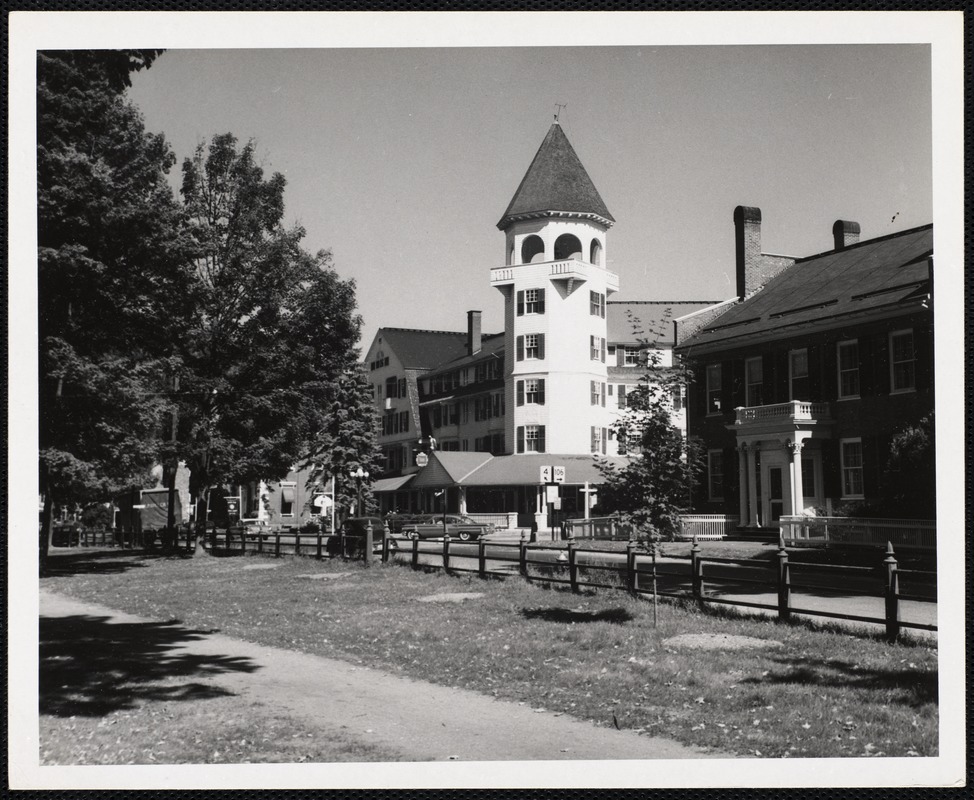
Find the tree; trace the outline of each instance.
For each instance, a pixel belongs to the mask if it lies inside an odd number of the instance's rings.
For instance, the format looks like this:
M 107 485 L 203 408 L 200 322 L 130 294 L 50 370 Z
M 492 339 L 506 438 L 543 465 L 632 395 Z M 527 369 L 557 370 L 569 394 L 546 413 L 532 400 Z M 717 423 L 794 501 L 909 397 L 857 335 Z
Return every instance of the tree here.
M 936 517 L 936 458 L 933 413 L 915 423 L 905 426 L 892 437 L 883 483 L 883 514 L 888 515 L 932 519 Z
M 192 283 L 192 241 L 187 235 L 184 215 L 165 178 L 175 159 L 162 135 L 146 133 L 140 113 L 124 96 L 131 71 L 149 67 L 161 50 L 40 52 L 37 57 L 39 354 L 40 482 L 45 501 L 43 553 L 49 540 L 51 510 L 56 501 L 106 499 L 114 491 L 142 479 L 157 456 L 158 430 L 168 403 L 162 393 L 169 344 L 186 327 L 187 311 L 183 302 Z
M 180 451 L 192 468 L 191 490 L 203 499 L 214 485 L 281 479 L 292 467 L 306 464 L 311 453 L 324 457 L 327 443 L 357 463 L 370 464 L 376 447 L 358 434 L 360 407 L 358 400 L 347 407 L 341 405 L 346 394 L 363 391 L 352 377 L 357 363 L 361 321 L 355 310 L 354 282 L 338 278 L 327 250 L 312 256 L 302 249 L 303 228 L 283 226 L 285 178 L 276 172 L 267 180 L 256 158 L 252 140 L 241 147 L 230 133 L 216 136 L 184 161 L 182 193 L 200 250 L 196 265 L 196 322 L 181 353 Z M 361 443 L 362 452 L 346 450 L 349 441 Z M 338 456 L 328 455 L 329 467 L 338 469 Z
M 691 488 L 700 469 L 699 449 L 672 422 L 672 399 L 692 378 L 681 365 L 665 366 L 657 343 L 669 318 L 668 312 L 651 337 L 644 332 L 639 321 L 630 315 L 630 321 L 640 344 L 645 371 L 637 388 L 626 395 L 628 406 L 623 417 L 611 426 L 617 437 L 633 455 L 626 465 L 620 467 L 599 458 L 599 466 L 604 482 L 599 493 L 599 506 L 606 512 L 619 514 L 654 551 L 660 541 L 673 538 L 679 529 L 679 515 L 689 510 Z

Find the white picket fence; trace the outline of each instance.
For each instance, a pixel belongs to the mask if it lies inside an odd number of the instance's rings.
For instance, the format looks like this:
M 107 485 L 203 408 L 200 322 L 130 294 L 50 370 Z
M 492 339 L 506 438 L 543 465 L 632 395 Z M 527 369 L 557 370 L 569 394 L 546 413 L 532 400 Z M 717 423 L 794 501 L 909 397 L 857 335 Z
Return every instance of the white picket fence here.
M 838 517 L 784 516 L 780 519 L 780 529 L 786 545 L 792 546 L 837 544 L 871 546 L 885 546 L 889 541 L 895 548 L 902 547 L 926 550 L 936 550 L 936 521 L 930 520 Z

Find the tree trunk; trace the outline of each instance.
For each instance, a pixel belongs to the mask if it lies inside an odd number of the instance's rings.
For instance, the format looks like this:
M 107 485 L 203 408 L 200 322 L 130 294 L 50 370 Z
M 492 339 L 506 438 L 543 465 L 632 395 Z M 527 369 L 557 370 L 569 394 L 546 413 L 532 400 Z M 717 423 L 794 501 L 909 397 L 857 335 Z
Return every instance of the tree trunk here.
M 52 518 L 53 514 L 53 490 L 48 478 L 46 467 L 42 467 L 44 504 L 39 535 L 39 547 L 40 567 L 42 571 L 46 568 L 53 532 Z

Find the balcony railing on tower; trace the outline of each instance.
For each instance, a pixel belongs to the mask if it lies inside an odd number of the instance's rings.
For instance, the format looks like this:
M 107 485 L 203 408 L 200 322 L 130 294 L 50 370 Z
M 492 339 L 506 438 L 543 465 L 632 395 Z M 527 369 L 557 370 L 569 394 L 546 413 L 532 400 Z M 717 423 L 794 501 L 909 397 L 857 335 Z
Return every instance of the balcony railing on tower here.
M 829 403 L 816 403 L 805 401 L 793 400 L 788 402 L 769 405 L 736 408 L 736 425 L 741 426 L 779 422 L 825 421 L 830 419 Z

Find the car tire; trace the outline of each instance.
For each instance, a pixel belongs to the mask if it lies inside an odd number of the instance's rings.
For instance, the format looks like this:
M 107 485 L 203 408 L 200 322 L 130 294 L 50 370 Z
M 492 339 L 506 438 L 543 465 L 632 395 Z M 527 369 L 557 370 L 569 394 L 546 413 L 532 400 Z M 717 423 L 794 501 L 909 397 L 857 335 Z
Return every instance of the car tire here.
M 461 531 L 458 535 L 460 540 L 465 542 L 471 540 L 471 534 L 466 531 Z

